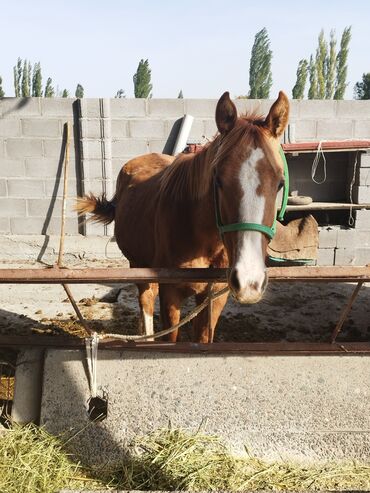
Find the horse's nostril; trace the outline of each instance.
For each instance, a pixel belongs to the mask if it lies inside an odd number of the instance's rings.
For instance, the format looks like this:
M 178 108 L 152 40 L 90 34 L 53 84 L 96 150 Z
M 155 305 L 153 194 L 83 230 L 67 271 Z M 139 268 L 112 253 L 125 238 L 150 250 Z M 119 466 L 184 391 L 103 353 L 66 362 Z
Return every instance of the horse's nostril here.
M 266 271 L 265 275 L 264 280 L 261 286 L 261 291 L 264 292 L 267 286 L 268 280 L 268 276 Z
M 239 291 L 240 289 L 240 283 L 238 277 L 237 271 L 234 269 L 233 269 L 230 276 L 230 284 L 232 288 L 236 291 Z

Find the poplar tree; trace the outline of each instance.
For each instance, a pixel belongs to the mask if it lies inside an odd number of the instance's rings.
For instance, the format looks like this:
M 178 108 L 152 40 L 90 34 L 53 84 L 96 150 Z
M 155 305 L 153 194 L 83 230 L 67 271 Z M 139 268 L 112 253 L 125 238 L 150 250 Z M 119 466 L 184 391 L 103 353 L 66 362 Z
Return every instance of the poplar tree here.
M 30 66 L 29 62 L 25 59 L 23 63 L 22 78 L 21 89 L 21 93 L 22 97 L 29 97 L 30 95 L 30 81 L 29 76 L 30 70 Z
M 327 58 L 328 47 L 324 37 L 324 30 L 321 30 L 319 35 L 318 42 L 318 47 L 316 53 L 316 60 L 315 60 L 317 76 L 317 95 L 318 99 L 325 99 L 326 93 L 326 86 L 327 76 L 326 72 L 327 64 L 326 62 Z
M 137 70 L 133 77 L 134 87 L 134 92 L 135 98 L 152 98 L 151 70 L 149 67 L 148 59 L 145 60 L 141 59 L 138 66 Z
M 41 67 L 40 62 L 36 62 L 38 63 L 35 63 L 33 68 L 32 85 L 32 96 L 35 97 L 42 97 L 42 80 Z
M 183 99 L 183 93 L 182 88 L 179 93 L 177 98 L 179 99 Z
M 76 90 L 75 93 L 75 97 L 78 98 L 82 99 L 84 96 L 84 89 L 82 85 L 81 84 L 77 84 Z
M 336 52 L 336 44 L 335 31 L 332 29 L 330 33 L 329 52 L 326 59 L 326 88 L 325 99 L 333 99 L 334 89 L 335 76 L 336 60 L 337 57 Z
M 351 26 L 344 29 L 341 39 L 340 45 L 340 49 L 338 53 L 336 64 L 336 77 L 334 99 L 339 100 L 343 99 L 347 85 L 347 73 L 348 69 L 347 64 L 348 54 L 349 48 L 348 50 L 349 43 L 351 39 Z
M 363 74 L 361 82 L 357 82 L 354 87 L 354 95 L 355 99 L 362 100 L 369 100 L 370 98 L 370 71 L 369 73 Z
M 269 95 L 272 84 L 271 61 L 272 57 L 272 52 L 270 49 L 270 42 L 266 28 L 264 28 L 256 34 L 251 54 L 249 74 L 249 84 L 250 88 L 249 95 L 250 99 L 265 99 L 269 98 Z
M 2 78 L 0 75 L 0 98 L 3 98 L 5 95 L 5 93 L 2 86 Z
M 64 89 L 62 93 L 62 98 L 68 98 L 69 96 L 69 91 L 66 89 Z
M 310 84 L 308 92 L 308 99 L 317 99 L 318 92 L 317 87 L 317 74 L 316 65 L 314 61 L 312 54 L 310 57 L 309 68 L 309 76 Z
M 126 98 L 125 91 L 123 89 L 119 89 L 116 94 L 115 97 L 116 98 Z
M 308 63 L 306 59 L 303 59 L 299 61 L 299 62 L 296 75 L 297 77 L 295 86 L 293 87 L 292 94 L 293 99 L 303 99 L 304 95 L 305 88 L 307 80 L 308 70 Z
M 49 77 L 47 80 L 45 88 L 44 95 L 45 98 L 49 98 L 54 97 L 55 93 L 54 87 L 52 85 L 52 79 Z
M 14 87 L 15 93 L 15 97 L 20 97 L 21 95 L 21 87 L 22 67 L 22 61 L 20 57 L 18 57 L 17 62 L 17 63 L 13 68 Z

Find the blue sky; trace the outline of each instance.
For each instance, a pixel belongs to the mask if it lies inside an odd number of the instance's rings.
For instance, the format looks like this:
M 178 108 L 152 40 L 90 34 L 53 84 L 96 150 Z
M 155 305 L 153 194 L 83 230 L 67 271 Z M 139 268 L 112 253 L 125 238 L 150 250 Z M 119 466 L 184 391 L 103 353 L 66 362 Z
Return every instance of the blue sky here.
M 338 42 L 345 26 L 352 25 L 352 39 L 350 44 L 347 100 L 352 98 L 354 85 L 365 72 L 370 72 L 370 2 L 357 0 L 297 1 L 188 0 L 184 2 L 161 0 L 122 1 L 116 0 L 65 0 L 56 2 L 52 0 L 1 0 L 0 37 L 0 70 L 6 95 L 13 96 L 12 68 L 18 57 L 41 62 L 44 82 L 49 75 L 60 89 L 68 88 L 73 94 L 77 83 L 84 85 L 86 97 L 111 97 L 121 88 L 125 90 L 127 97 L 133 97 L 132 77 L 141 58 L 148 58 L 152 71 L 153 97 L 177 97 L 179 90 L 183 89 L 184 97 L 195 98 L 216 98 L 227 89 L 234 96 L 248 93 L 248 75 L 250 54 L 256 32 L 265 26 L 268 31 L 273 52 L 272 71 L 274 81 L 271 96 L 275 97 L 279 89 L 284 89 L 290 97 L 299 60 L 315 52 L 319 31 L 323 28 L 328 39 L 331 28 L 336 30 Z

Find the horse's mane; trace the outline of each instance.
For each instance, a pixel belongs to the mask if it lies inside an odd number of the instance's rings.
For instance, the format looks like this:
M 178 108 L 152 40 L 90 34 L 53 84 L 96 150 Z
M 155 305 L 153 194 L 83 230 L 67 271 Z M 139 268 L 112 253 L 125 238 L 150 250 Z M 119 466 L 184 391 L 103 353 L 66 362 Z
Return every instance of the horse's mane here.
M 235 151 L 238 145 L 242 148 L 246 148 L 247 144 L 257 146 L 261 145 L 265 131 L 264 120 L 258 115 L 252 114 L 238 118 L 237 122 L 233 129 L 224 135 L 217 134 L 213 140 L 205 145 L 202 150 L 192 154 L 179 154 L 172 164 L 163 170 L 160 181 L 160 193 L 169 197 L 172 201 L 193 200 L 198 200 L 208 193 L 214 169 L 226 156 Z

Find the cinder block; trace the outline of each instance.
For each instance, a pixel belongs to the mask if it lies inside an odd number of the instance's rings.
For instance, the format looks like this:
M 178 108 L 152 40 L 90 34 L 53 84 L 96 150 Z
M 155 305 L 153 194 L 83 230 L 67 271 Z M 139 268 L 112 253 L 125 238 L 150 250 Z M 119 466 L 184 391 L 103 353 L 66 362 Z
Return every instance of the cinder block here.
M 17 118 L 4 118 L 0 119 L 0 137 L 18 137 L 21 135 L 21 131 L 20 120 Z
M 105 234 L 105 230 L 104 225 L 96 223 L 91 222 L 87 222 L 85 226 L 86 228 L 86 236 L 96 236 L 94 235 L 100 236 L 104 236 Z
M 149 146 L 148 151 L 151 153 L 163 153 L 166 144 L 166 140 L 162 139 L 163 140 L 151 140 L 148 142 Z
M 0 157 L 3 157 L 5 154 L 5 140 L 0 138 Z
M 84 160 L 84 178 L 85 180 L 94 179 L 100 179 L 100 181 L 103 177 L 103 164 L 101 159 L 87 159 L 89 160 Z
M 129 157 L 124 158 L 114 159 L 112 161 L 112 174 L 114 178 L 115 181 L 117 177 L 122 168 L 131 158 Z M 114 185 L 114 190 L 115 188 L 115 183 Z
M 10 232 L 10 219 L 5 217 L 0 217 L 0 234 L 9 234 Z
M 369 139 L 370 135 L 370 120 L 354 120 L 354 138 L 359 139 Z
M 338 245 L 337 244 L 338 233 L 339 227 L 319 227 L 319 248 L 321 249 L 334 248 Z
M 63 197 L 63 185 L 64 181 L 62 177 L 61 179 L 45 180 L 44 184 L 45 188 L 45 197 Z M 71 178 L 73 179 L 69 179 L 67 184 L 68 186 L 67 199 L 73 201 L 77 195 L 77 183 L 76 179 Z
M 355 265 L 356 255 L 356 249 L 354 248 L 338 248 L 336 249 L 335 250 L 335 265 Z
M 102 145 L 103 145 L 101 140 L 85 139 L 82 140 L 82 144 L 83 154 L 84 160 L 89 159 L 101 159 L 102 157 Z
M 73 106 L 74 99 L 70 98 L 41 98 L 41 110 L 43 116 L 65 116 L 73 119 Z
M 19 115 L 26 116 L 37 116 L 41 114 L 41 107 L 40 102 L 41 98 L 19 98 L 8 97 L 0 99 L 0 114 L 2 118 L 10 116 L 15 117 Z
M 10 222 L 11 224 L 11 233 L 24 235 L 25 234 L 60 234 L 61 222 L 60 218 L 56 218 L 52 217 L 50 220 L 42 217 L 21 217 L 17 218 L 11 218 Z M 65 224 L 65 230 L 66 234 L 78 234 L 78 222 L 77 218 L 67 218 Z
M 45 139 L 43 142 L 43 153 L 44 157 L 49 158 L 55 158 L 59 160 L 61 156 L 61 154 L 63 147 L 63 142 L 62 138 L 58 139 Z M 73 138 L 71 138 L 70 145 L 70 160 L 74 160 L 74 145 Z
M 117 118 L 143 117 L 146 116 L 146 108 L 147 100 L 140 98 L 129 98 L 131 99 L 123 98 L 115 98 L 110 100 L 110 106 L 111 115 L 112 119 Z
M 45 191 L 44 182 L 38 179 L 24 178 L 13 178 L 8 180 L 8 193 L 9 197 L 29 198 L 33 197 L 37 198 L 45 196 Z
M 8 157 L 13 158 L 21 158 L 41 156 L 43 152 L 42 143 L 42 139 L 20 138 L 9 138 L 6 142 L 6 152 Z
M 350 118 L 354 120 L 365 119 L 369 119 L 370 111 L 370 101 L 366 100 L 358 101 L 360 100 L 337 100 L 337 115 L 338 119 Z
M 165 124 L 163 120 L 157 119 L 148 119 L 144 120 L 129 120 L 129 133 L 132 138 L 146 138 L 144 139 L 162 138 L 162 139 L 166 136 L 165 129 Z
M 24 199 L 2 198 L 0 198 L 0 217 L 16 217 L 20 216 L 21 217 L 25 216 L 26 212 L 26 200 Z
M 195 117 L 215 118 L 215 111 L 217 103 L 217 99 L 184 99 L 185 104 L 185 108 L 184 110 L 185 114 L 189 114 Z
M 0 176 L 7 177 L 17 177 L 24 176 L 25 174 L 25 166 L 23 160 L 7 159 L 2 159 L 0 165 Z
M 173 116 L 182 117 L 185 112 L 184 99 L 150 99 L 147 101 L 148 107 L 148 114 L 151 116 L 162 116 L 169 117 Z M 191 112 L 187 112 L 191 114 Z
M 360 167 L 363 168 L 370 168 L 370 153 L 362 153 L 360 159 Z
M 320 119 L 331 118 L 335 121 L 336 115 L 336 111 L 337 101 L 333 100 L 300 100 L 299 103 L 299 119 Z
M 47 214 L 50 214 L 52 216 L 60 217 L 62 209 L 62 201 L 60 198 L 55 200 L 55 199 L 51 197 L 47 199 L 27 199 L 27 215 L 31 217 L 46 217 Z
M 43 158 L 27 158 L 25 161 L 26 176 L 30 177 L 51 178 L 53 177 L 56 178 L 58 173 L 63 176 L 63 163 L 59 163 L 59 159 L 55 158 Z M 75 176 L 75 168 L 74 163 L 70 162 L 69 171 L 69 177 Z
M 300 141 L 309 140 L 315 140 L 317 137 L 317 121 L 312 119 L 313 120 L 298 120 L 294 122 L 295 128 L 295 136 L 296 140 Z
M 7 180 L 5 179 L 0 179 L 0 197 L 6 197 L 7 195 Z
M 22 131 L 23 135 L 33 137 L 57 137 L 62 135 L 60 120 L 44 118 L 43 119 L 37 118 L 31 119 L 22 119 Z
M 324 120 L 320 119 L 317 123 L 317 139 L 348 139 L 352 138 L 353 134 L 353 121 L 329 120 Z
M 370 167 L 368 168 L 360 168 L 358 172 L 358 185 L 363 186 L 370 186 Z
M 370 203 L 370 186 L 354 186 L 353 189 L 353 198 L 355 203 L 362 204 L 366 204 Z
M 369 247 L 367 248 L 359 248 L 356 250 L 356 254 L 355 265 L 370 265 L 370 249 Z
M 111 128 L 112 138 L 119 139 L 123 138 L 128 136 L 128 120 L 124 119 L 112 119 L 111 122 Z
M 81 111 L 82 118 L 100 118 L 101 116 L 101 110 L 100 99 L 96 98 L 84 98 L 79 100 Z
M 355 228 L 358 229 L 366 229 L 364 230 L 370 229 L 370 210 L 358 210 L 354 212 L 355 222 Z
M 317 252 L 317 265 L 326 265 L 326 266 L 330 265 L 334 265 L 335 253 L 335 249 L 333 248 L 319 248 Z
M 82 139 L 88 138 L 89 139 L 98 139 L 102 138 L 102 123 L 100 119 L 85 118 L 81 118 L 80 121 Z
M 141 139 L 124 139 L 120 140 L 116 140 L 112 141 L 112 157 L 115 158 L 127 156 L 131 156 L 133 157 L 137 156 L 142 155 L 148 152 L 148 144 L 147 140 Z
M 340 248 L 354 248 L 357 246 L 356 242 L 357 236 L 358 238 L 358 233 L 355 229 L 351 228 L 342 228 L 338 230 L 337 243 L 337 247 Z

